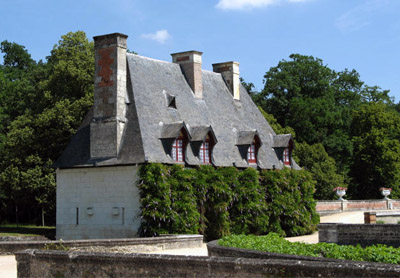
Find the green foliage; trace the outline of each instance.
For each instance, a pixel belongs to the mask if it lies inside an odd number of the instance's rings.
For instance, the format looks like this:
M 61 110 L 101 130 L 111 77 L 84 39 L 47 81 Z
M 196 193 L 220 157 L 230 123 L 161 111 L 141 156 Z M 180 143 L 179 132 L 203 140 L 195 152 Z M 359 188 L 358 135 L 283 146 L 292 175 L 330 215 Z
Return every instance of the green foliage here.
M 173 233 L 186 234 L 196 234 L 199 229 L 199 221 L 200 215 L 197 209 L 195 190 L 192 185 L 194 176 L 194 170 L 190 169 L 186 169 L 181 165 L 173 165 L 169 171 L 169 175 L 170 179 L 168 181 L 170 186 L 171 196 L 171 230 Z
M 313 198 L 314 188 L 315 184 L 309 173 L 303 170 L 299 171 L 285 169 L 277 171 L 261 171 L 260 178 L 260 184 L 265 190 L 265 198 L 268 205 L 269 224 L 268 229 L 271 232 L 275 232 L 284 236 L 295 236 L 304 234 L 308 234 L 316 230 L 316 226 L 319 222 L 319 217 L 315 210 L 315 201 Z
M 215 168 L 209 165 L 199 167 L 195 169 L 186 169 L 179 165 L 168 166 L 161 164 L 154 163 L 141 166 L 139 173 L 139 186 L 142 214 L 141 235 L 150 236 L 169 233 L 201 233 L 209 240 L 223 237 L 232 233 L 237 234 L 245 233 L 264 234 L 270 231 L 278 231 L 282 234 L 297 235 L 313 232 L 319 220 L 315 207 L 315 202 L 312 198 L 314 184 L 310 175 L 303 171 L 286 170 L 278 171 L 265 171 L 259 172 L 251 168 L 240 171 L 233 167 Z
M 394 198 L 400 198 L 400 190 L 399 186 L 400 180 L 400 114 L 390 109 L 384 103 L 370 103 L 362 106 L 358 110 L 353 113 L 353 118 L 352 131 L 354 147 L 354 155 L 351 167 L 351 175 L 353 178 L 353 182 L 349 188 L 349 193 L 354 198 L 380 198 L 379 187 L 388 187 L 392 188 L 391 196 Z
M 4 55 L 4 63 L 0 67 L 0 209 L 0 217 L 12 221 L 16 220 L 15 211 L 17 207 L 20 221 L 31 222 L 40 222 L 41 210 L 45 210 L 47 217 L 46 222 L 55 223 L 55 171 L 51 166 L 65 148 L 71 137 L 76 131 L 93 102 L 94 54 L 93 43 L 88 41 L 84 32 L 78 31 L 64 36 L 54 48 L 46 63 L 33 61 L 23 46 L 5 41 L 1 43 L 1 50 Z
M 283 127 L 280 125 L 272 114 L 269 114 L 262 109 L 261 106 L 258 106 L 259 109 L 261 113 L 267 121 L 276 134 L 291 134 L 294 139 L 296 135 L 294 129 L 288 126 Z
M 298 242 L 290 242 L 280 237 L 279 234 L 271 233 L 265 236 L 243 235 L 233 235 L 222 238 L 218 241 L 219 245 L 224 246 L 263 251 L 267 252 L 316 257 L 322 257 L 334 259 L 338 259 L 387 263 L 396 264 L 400 263 L 400 248 L 389 247 L 385 245 L 375 245 L 364 248 L 360 246 L 343 245 L 339 245 L 332 243 L 327 243 L 309 244 Z
M 292 127 L 296 133 L 297 141 L 309 143 L 307 144 L 323 143 L 328 153 L 337 160 L 342 168 L 346 168 L 347 160 L 351 155 L 352 149 L 351 141 L 348 136 L 351 120 L 351 110 L 362 102 L 359 93 L 363 87 L 357 72 L 351 71 L 336 72 L 324 65 L 322 60 L 313 57 L 296 54 L 292 54 L 289 61 L 283 60 L 276 67 L 272 67 L 264 76 L 265 86 L 262 92 L 254 98 L 257 104 L 261 106 L 266 112 L 274 115 L 280 125 Z
M 172 205 L 171 196 L 171 190 L 167 180 L 168 180 L 167 173 L 167 169 L 166 165 L 154 163 L 155 164 L 147 164 L 142 166 L 139 171 L 140 181 L 139 185 L 140 193 L 140 199 L 142 216 L 141 235 L 148 236 L 153 236 L 170 233 L 169 229 L 170 227 Z
M 45 244 L 44 248 L 42 249 L 47 250 L 53 250 L 64 251 L 68 251 L 70 248 L 64 245 L 62 240 L 61 239 L 56 243 L 49 243 Z
M 334 198 L 333 188 L 344 185 L 344 177 L 337 173 L 337 169 L 335 160 L 328 156 L 322 144 L 309 145 L 306 143 L 297 143 L 294 153 L 295 160 L 302 167 L 311 173 L 316 183 L 315 188 L 314 198 L 318 200 L 329 200 Z
M 237 234 L 243 233 L 246 234 L 263 234 L 267 232 L 268 222 L 268 207 L 264 197 L 265 196 L 264 189 L 260 185 L 258 172 L 252 168 L 247 168 L 239 173 L 237 181 L 232 188 L 234 199 L 229 211 L 232 221 L 232 233 Z

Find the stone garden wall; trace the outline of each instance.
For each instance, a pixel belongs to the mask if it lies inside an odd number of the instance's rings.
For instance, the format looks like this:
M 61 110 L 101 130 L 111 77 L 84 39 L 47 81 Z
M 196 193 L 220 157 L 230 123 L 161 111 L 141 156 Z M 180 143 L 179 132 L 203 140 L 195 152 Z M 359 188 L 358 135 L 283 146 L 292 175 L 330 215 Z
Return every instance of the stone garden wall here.
M 341 201 L 337 200 L 331 201 L 318 201 L 316 207 L 317 212 L 322 215 L 325 214 L 337 213 L 345 211 L 351 211 L 374 210 L 393 210 L 400 209 L 400 200 L 385 200 L 347 200 Z
M 394 224 L 352 224 L 330 223 L 323 223 L 318 225 L 319 237 L 319 242 L 327 242 L 348 245 L 355 245 L 360 244 L 361 246 L 365 246 L 377 244 L 384 244 L 396 247 L 400 247 L 400 225 Z
M 206 257 L 182 256 L 147 254 L 95 253 L 31 250 L 27 250 L 16 253 L 18 272 L 18 277 L 144 277 L 244 277 L 400 277 L 400 266 L 387 264 L 309 258 L 305 260 L 301 257 L 295 256 L 286 256 L 282 258 L 267 258 L 253 254 L 249 259 L 242 251 L 239 256 L 231 252 L 212 252 L 212 256 Z
M 192 248 L 201 247 L 203 243 L 203 235 L 170 235 L 172 236 L 167 236 L 147 238 L 136 238 L 118 239 L 96 240 L 81 240 L 53 241 L 48 240 L 46 241 L 8 241 L 0 242 L 0 254 L 11 254 L 15 252 L 27 249 L 43 249 L 47 243 L 54 245 L 61 244 L 66 247 L 79 247 L 102 246 L 108 247 L 123 246 L 135 246 L 135 252 L 146 251 L 154 251 L 167 249 L 186 248 Z

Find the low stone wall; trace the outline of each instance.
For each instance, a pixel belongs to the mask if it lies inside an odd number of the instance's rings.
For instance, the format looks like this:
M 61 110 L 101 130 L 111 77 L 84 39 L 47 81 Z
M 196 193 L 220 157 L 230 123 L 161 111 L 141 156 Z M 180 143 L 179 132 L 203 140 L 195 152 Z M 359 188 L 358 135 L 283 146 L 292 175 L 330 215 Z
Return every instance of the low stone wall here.
M 381 224 L 398 224 L 400 221 L 400 212 L 365 212 L 364 215 L 364 223 L 367 224 L 375 224 L 380 221 L 384 223 L 379 223 Z
M 384 244 L 396 247 L 400 247 L 400 225 L 394 224 L 352 224 L 330 223 L 323 223 L 318 225 L 319 242 L 327 242 L 348 245 L 355 245 L 359 244 L 362 246 L 366 246 L 376 244 Z
M 230 257 L 202 257 L 147 254 L 125 254 L 85 253 L 53 251 L 25 250 L 16 254 L 18 277 L 141 277 L 250 277 L 400 277 L 400 266 L 396 265 L 344 261 L 340 262 L 330 262 L 276 259 L 257 259 Z
M 105 246 L 109 247 L 120 246 L 135 246 L 135 250 L 138 252 L 143 251 L 153 251 L 169 249 L 186 248 L 201 247 L 203 243 L 203 235 L 171 235 L 169 236 L 164 236 L 148 238 L 137 238 L 119 239 L 97 240 L 77 240 L 55 241 L 16 241 L 0 242 L 0 254 L 12 254 L 18 251 L 29 249 L 43 249 L 46 244 L 61 244 L 68 247 Z
M 322 215 L 325 214 L 337 213 L 345 211 L 351 211 L 374 210 L 391 210 L 400 209 L 400 200 L 387 200 L 381 199 L 383 200 L 347 200 L 341 201 L 337 200 L 333 201 L 318 201 L 316 207 L 317 212 Z

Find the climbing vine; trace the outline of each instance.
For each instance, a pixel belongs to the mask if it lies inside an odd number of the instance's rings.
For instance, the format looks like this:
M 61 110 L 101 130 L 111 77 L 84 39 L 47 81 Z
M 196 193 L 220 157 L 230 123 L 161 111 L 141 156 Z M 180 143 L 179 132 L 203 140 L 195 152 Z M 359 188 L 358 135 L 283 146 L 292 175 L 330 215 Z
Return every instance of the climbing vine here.
M 203 234 L 207 240 L 219 238 L 231 234 L 265 234 L 272 232 L 290 236 L 305 234 L 314 231 L 319 220 L 318 215 L 315 210 L 315 203 L 313 195 L 315 185 L 310 175 L 303 170 L 295 171 L 290 169 L 269 171 L 265 170 L 260 171 L 250 168 L 243 170 L 238 170 L 233 167 L 218 168 L 208 165 L 195 168 L 185 168 L 181 165 L 174 165 L 170 166 L 157 163 L 141 165 L 139 172 L 139 186 L 141 205 L 141 236 L 154 236 L 162 234 L 175 234 L 179 233 L 190 234 Z

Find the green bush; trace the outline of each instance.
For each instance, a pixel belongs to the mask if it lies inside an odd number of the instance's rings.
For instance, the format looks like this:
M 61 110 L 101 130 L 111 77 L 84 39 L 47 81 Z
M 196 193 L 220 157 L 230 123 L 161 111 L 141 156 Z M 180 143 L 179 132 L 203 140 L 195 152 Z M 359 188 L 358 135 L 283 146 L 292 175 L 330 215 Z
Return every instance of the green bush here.
M 139 185 L 142 221 L 140 231 L 141 236 L 153 236 L 170 233 L 170 222 L 172 217 L 171 196 L 171 190 L 167 180 L 167 166 L 157 163 L 147 164 L 140 167 L 139 172 L 140 180 Z
M 224 170 L 216 169 L 213 166 L 207 165 L 205 166 L 201 166 L 197 168 L 194 182 L 194 186 L 198 189 L 198 198 L 202 213 L 203 222 L 201 233 L 202 231 L 207 240 L 219 238 L 230 234 L 230 221 L 228 208 L 232 200 L 232 191 L 230 190 L 229 183 L 227 179 L 227 175 L 223 174 L 229 169 Z
M 141 165 L 139 172 L 139 186 L 141 206 L 141 236 L 153 236 L 170 233 L 199 233 L 204 235 L 207 240 L 217 239 L 230 234 L 265 234 L 272 231 L 284 235 L 300 235 L 314 231 L 319 218 L 315 210 L 315 202 L 312 198 L 314 190 L 314 183 L 310 175 L 304 171 L 295 171 L 290 169 L 270 171 L 264 170 L 259 172 L 251 167 L 240 171 L 233 167 L 216 168 L 210 165 L 188 168 L 178 165 L 169 166 L 157 163 Z
M 231 235 L 223 238 L 218 241 L 219 245 L 224 246 L 247 249 L 262 251 L 266 252 L 286 254 L 328 258 L 361 261 L 365 261 L 387 263 L 396 264 L 400 263 L 400 248 L 396 248 L 384 245 L 375 245 L 364 248 L 358 245 L 357 246 L 345 245 L 339 245 L 332 243 L 326 243 L 308 244 L 300 242 L 289 242 L 275 233 L 271 233 L 265 236 L 243 235 Z
M 261 175 L 260 180 L 261 186 L 265 188 L 265 199 L 268 205 L 269 220 L 268 231 L 275 232 L 283 236 L 294 236 L 311 233 L 316 230 L 316 226 L 319 222 L 319 217 L 315 210 L 316 203 L 313 198 L 314 186 L 314 181 L 308 172 L 304 171 L 296 171 L 288 169 L 277 171 L 261 171 Z
M 171 203 L 171 212 L 170 233 L 189 234 L 197 234 L 199 229 L 199 219 L 200 215 L 197 209 L 196 200 L 197 199 L 192 184 L 193 182 L 194 170 L 190 169 L 185 170 L 182 165 L 174 165 L 168 169 L 170 170 L 168 182 L 170 187 Z
M 256 234 L 264 234 L 267 232 L 268 220 L 268 207 L 264 197 L 265 195 L 264 190 L 260 185 L 258 172 L 252 168 L 248 168 L 238 173 L 236 181 L 231 188 L 234 196 L 232 204 L 229 211 L 232 222 L 232 233 L 237 234 L 242 234 L 240 233 L 249 234 L 251 233 Z

